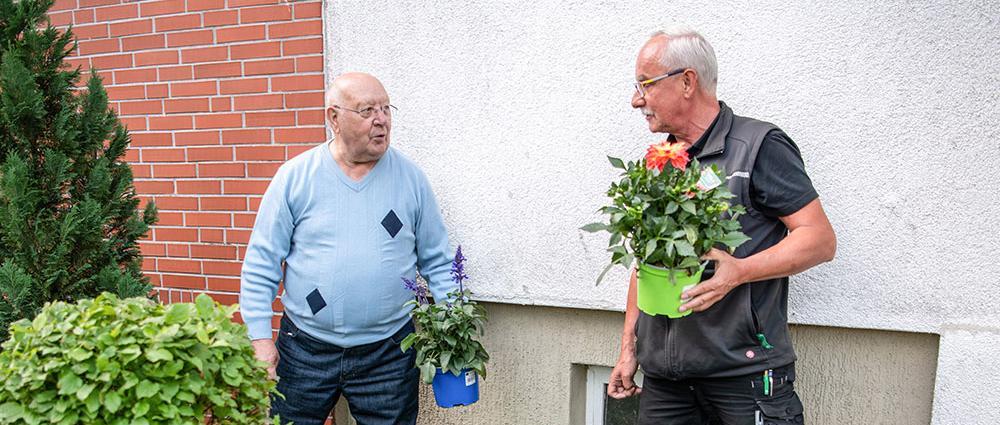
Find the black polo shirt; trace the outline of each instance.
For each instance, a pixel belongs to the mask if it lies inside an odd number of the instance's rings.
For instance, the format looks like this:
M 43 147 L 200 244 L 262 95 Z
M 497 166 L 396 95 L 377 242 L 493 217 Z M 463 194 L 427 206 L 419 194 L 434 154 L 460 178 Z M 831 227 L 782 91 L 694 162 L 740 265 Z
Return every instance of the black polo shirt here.
M 766 135 L 759 150 L 750 178 L 750 188 L 752 207 L 767 216 L 776 218 L 791 215 L 819 196 L 805 170 L 804 164 L 799 150 L 792 140 L 780 129 L 775 129 Z M 698 140 L 688 150 L 689 157 L 693 158 L 702 150 L 718 120 L 718 114 L 715 119 Z

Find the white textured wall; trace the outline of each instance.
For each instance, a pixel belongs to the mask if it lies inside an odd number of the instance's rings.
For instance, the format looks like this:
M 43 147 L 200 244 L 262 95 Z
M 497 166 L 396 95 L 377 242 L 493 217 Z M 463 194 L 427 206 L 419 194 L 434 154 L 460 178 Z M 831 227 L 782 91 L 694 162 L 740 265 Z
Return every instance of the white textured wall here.
M 983 423 L 1000 423 L 1000 386 L 995 379 L 976 387 L 994 405 L 942 392 L 985 370 L 1000 370 L 996 349 L 1000 324 L 1000 267 L 997 263 L 1000 166 L 1000 3 L 993 1 L 906 3 L 859 1 L 817 3 L 785 2 L 613 2 L 501 1 L 484 3 L 396 1 L 378 3 L 339 0 L 326 3 L 328 75 L 359 69 L 380 76 L 401 111 L 394 123 L 393 144 L 421 164 L 435 187 L 454 241 L 462 243 L 470 261 L 473 289 L 484 299 L 503 302 L 604 309 L 623 309 L 626 273 L 619 268 L 600 288 L 592 284 L 606 262 L 606 236 L 582 233 L 578 226 L 603 218 L 593 212 L 606 201 L 603 194 L 615 176 L 604 155 L 639 157 L 645 146 L 662 138 L 648 133 L 643 118 L 629 107 L 634 57 L 647 34 L 671 22 L 685 22 L 699 28 L 713 44 L 720 61 L 719 95 L 739 114 L 765 119 L 780 125 L 797 142 L 840 240 L 837 259 L 793 279 L 790 313 L 796 323 L 942 333 L 935 424 L 954 423 L 963 411 L 988 415 Z M 950 327 L 964 329 L 956 334 L 943 332 Z

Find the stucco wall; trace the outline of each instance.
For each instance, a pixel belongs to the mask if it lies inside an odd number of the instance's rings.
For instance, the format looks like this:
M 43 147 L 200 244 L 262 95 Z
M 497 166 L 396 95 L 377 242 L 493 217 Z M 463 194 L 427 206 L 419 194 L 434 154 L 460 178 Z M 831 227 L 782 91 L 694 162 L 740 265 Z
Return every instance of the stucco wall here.
M 648 133 L 640 116 L 629 107 L 634 56 L 648 33 L 672 22 L 681 21 L 699 28 L 713 44 L 719 58 L 719 94 L 737 113 L 776 122 L 796 141 L 840 240 L 838 259 L 794 278 L 789 311 L 794 323 L 942 333 L 938 388 L 935 424 L 952 423 L 970 412 L 985 423 L 1000 423 L 1000 384 L 982 379 L 984 371 L 1000 370 L 997 354 L 1000 269 L 993 255 L 1000 247 L 992 221 L 998 216 L 1000 84 L 1000 3 L 993 1 L 935 2 L 833 2 L 825 4 L 790 2 L 608 2 L 504 1 L 483 3 L 391 1 L 373 8 L 369 2 L 339 1 L 325 4 L 327 75 L 365 69 L 382 78 L 401 111 L 395 118 L 393 144 L 420 163 L 434 185 L 454 241 L 462 243 L 470 259 L 472 286 L 482 298 L 500 302 L 620 310 L 624 301 L 624 269 L 610 274 L 607 284 L 594 288 L 593 281 L 607 260 L 605 235 L 584 234 L 578 226 L 602 218 L 594 212 L 605 200 L 603 193 L 615 176 L 604 155 L 638 157 L 646 145 L 662 138 Z M 962 382 L 981 382 L 974 398 L 940 392 Z

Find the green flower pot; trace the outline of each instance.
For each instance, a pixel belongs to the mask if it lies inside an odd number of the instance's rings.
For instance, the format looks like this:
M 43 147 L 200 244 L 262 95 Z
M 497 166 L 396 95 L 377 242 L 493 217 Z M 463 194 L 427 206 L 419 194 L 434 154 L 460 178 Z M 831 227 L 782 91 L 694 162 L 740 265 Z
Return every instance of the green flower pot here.
M 698 284 L 701 278 L 704 268 L 699 268 L 695 275 L 689 275 L 683 270 L 672 270 L 640 263 L 638 274 L 637 303 L 640 310 L 650 315 L 664 315 L 674 319 L 690 315 L 691 310 L 680 312 L 679 308 L 682 303 L 680 299 L 683 291 Z

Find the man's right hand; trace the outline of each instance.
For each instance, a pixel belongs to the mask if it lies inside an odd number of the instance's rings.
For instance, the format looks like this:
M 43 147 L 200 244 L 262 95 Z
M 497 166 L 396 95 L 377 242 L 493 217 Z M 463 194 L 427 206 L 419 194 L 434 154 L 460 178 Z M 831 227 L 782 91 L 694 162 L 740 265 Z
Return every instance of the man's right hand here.
M 607 395 L 615 399 L 621 399 L 641 393 L 642 389 L 635 384 L 633 379 L 638 367 L 637 359 L 633 353 L 623 352 L 620 357 L 609 378 Z
M 276 367 L 279 359 L 279 355 L 274 342 L 272 339 L 260 339 L 252 341 L 256 359 L 268 364 L 267 370 L 269 379 L 275 380 L 276 376 Z

